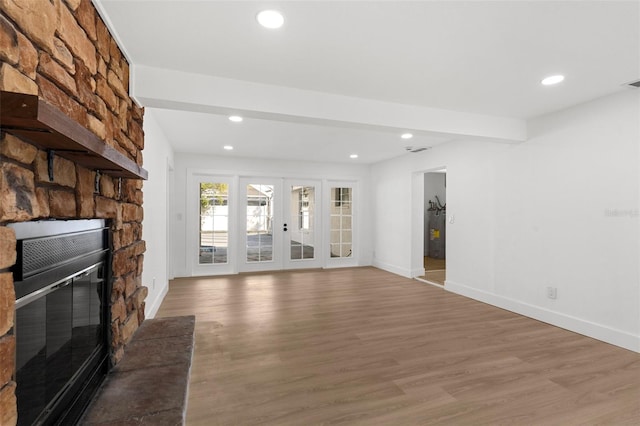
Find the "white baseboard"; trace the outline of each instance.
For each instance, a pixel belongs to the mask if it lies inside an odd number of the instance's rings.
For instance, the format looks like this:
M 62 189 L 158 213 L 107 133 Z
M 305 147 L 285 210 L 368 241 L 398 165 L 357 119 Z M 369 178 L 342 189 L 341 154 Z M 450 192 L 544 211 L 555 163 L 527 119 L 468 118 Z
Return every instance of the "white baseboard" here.
M 377 268 L 408 278 L 413 278 L 411 269 L 401 268 L 394 265 L 383 262 L 378 259 L 374 259 L 372 265 Z
M 513 312 L 562 328 L 618 346 L 636 352 L 640 353 L 640 336 L 558 312 L 557 312 L 477 289 L 448 280 L 444 282 L 446 290 Z
M 158 311 L 161 304 L 168 292 L 168 282 L 166 282 L 162 290 L 158 295 L 155 300 L 150 303 L 146 304 L 145 314 L 145 318 L 149 318 L 150 319 L 154 318 Z

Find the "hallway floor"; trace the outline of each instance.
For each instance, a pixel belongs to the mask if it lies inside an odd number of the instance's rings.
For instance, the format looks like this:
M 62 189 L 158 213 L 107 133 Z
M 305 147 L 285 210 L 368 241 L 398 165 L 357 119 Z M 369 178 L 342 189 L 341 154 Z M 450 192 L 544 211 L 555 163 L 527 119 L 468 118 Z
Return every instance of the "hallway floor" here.
M 426 256 L 424 258 L 424 262 L 425 276 L 417 277 L 428 282 L 444 286 L 446 278 L 446 259 L 436 259 Z

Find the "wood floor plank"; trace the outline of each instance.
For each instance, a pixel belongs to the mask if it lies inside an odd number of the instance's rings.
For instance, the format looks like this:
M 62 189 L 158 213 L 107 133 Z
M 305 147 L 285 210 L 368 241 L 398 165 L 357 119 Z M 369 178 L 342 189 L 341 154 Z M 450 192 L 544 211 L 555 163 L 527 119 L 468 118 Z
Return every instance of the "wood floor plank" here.
M 195 351 L 191 373 L 187 418 L 187 425 L 248 425 L 353 424 L 380 425 L 413 424 L 454 425 L 640 424 L 640 355 L 442 290 L 442 289 L 372 268 L 341 269 L 261 273 L 219 277 L 174 279 L 157 316 L 196 315 Z

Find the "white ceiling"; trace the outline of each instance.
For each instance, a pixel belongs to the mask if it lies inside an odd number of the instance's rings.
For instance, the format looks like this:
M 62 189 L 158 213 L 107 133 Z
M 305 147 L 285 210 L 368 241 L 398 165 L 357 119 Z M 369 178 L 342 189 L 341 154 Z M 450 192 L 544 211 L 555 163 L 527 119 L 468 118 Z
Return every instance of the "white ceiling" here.
M 133 64 L 173 70 L 366 99 L 477 114 L 527 119 L 625 89 L 623 84 L 640 78 L 640 1 L 208 1 L 94 0 Z M 454 137 L 418 132 L 410 142 L 399 139 L 400 128 L 365 129 L 326 123 L 305 124 L 252 117 L 239 124 L 228 123 L 223 115 L 167 110 L 154 111 L 176 151 L 219 153 L 223 144 L 235 145 L 233 155 L 349 162 L 348 153 L 360 153 L 358 161 L 370 163 L 403 154 L 405 145 L 432 146 Z M 255 22 L 256 13 L 267 8 L 279 9 L 285 16 L 285 26 L 278 30 L 266 30 Z M 539 83 L 544 76 L 557 73 L 565 74 L 567 80 L 556 87 L 543 87 Z
M 409 140 L 400 139 L 399 134 L 383 130 L 371 130 L 260 119 L 246 119 L 241 123 L 234 123 L 228 120 L 226 116 L 195 112 L 160 109 L 154 109 L 152 113 L 158 120 L 169 140 L 174 141 L 174 148 L 180 152 L 196 153 L 277 159 L 340 162 L 352 161 L 350 155 L 355 154 L 359 155 L 357 162 L 371 163 L 398 156 L 407 152 L 407 147 L 431 147 L 447 141 L 449 138 L 426 135 L 421 135 Z M 221 152 L 221 146 L 230 145 L 234 147 L 233 152 Z M 179 125 L 166 125 L 169 123 L 179 123 Z

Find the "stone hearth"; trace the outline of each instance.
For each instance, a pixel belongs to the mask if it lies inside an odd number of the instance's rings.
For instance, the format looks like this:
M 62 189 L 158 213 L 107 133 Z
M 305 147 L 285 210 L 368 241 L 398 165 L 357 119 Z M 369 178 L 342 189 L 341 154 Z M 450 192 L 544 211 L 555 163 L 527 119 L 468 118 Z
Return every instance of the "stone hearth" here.
M 195 316 L 183 316 L 179 317 L 157 318 L 145 321 L 136 332 L 121 363 L 113 369 L 95 399 L 89 407 L 81 423 L 86 426 L 95 426 L 111 424 L 150 425 L 182 425 L 184 421 L 190 370 L 194 346 Z M 162 387 L 156 385 L 162 381 Z
M 16 260 L 16 236 L 6 224 L 33 220 L 102 218 L 111 220 L 113 259 L 112 263 L 111 324 L 111 363 L 116 364 L 122 358 L 125 346 L 143 320 L 147 290 L 141 281 L 145 244 L 142 240 L 142 180 L 113 178 L 105 171 L 96 178 L 97 172 L 56 155 L 52 159 L 52 181 L 49 175 L 50 163 L 47 152 L 26 139 L 12 135 L 9 131 L 0 133 L 0 425 L 11 425 L 17 423 L 14 372 L 15 337 L 13 331 L 15 299 L 11 269 Z M 140 166 L 144 144 L 143 125 L 144 110 L 135 104 L 128 95 L 129 65 L 90 0 L 0 0 L 0 90 L 36 95 L 93 133 L 101 140 Z

